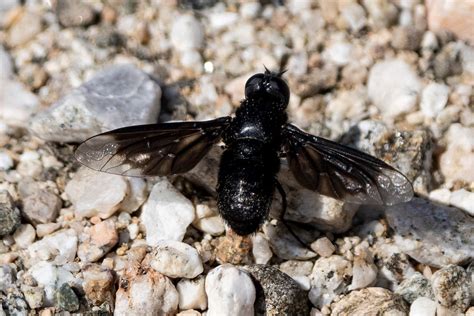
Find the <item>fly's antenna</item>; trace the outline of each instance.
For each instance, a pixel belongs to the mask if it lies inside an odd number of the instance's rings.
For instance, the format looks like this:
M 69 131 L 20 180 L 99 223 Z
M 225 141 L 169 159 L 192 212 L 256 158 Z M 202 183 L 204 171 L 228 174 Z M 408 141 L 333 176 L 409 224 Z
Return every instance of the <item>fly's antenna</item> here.
M 285 73 L 289 70 L 287 69 L 282 69 L 278 72 L 277 76 L 280 77 L 282 77 L 284 73 Z
M 265 74 L 272 74 L 272 73 L 264 64 L 263 66 L 265 70 Z

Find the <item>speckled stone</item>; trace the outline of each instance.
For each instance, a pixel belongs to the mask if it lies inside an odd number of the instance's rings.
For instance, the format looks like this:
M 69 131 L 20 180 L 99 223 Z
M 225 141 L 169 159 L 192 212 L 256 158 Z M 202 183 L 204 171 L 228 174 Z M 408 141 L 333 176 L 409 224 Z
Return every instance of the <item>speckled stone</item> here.
M 20 224 L 20 211 L 15 206 L 12 198 L 8 191 L 0 191 L 0 236 L 4 236 L 13 233 Z

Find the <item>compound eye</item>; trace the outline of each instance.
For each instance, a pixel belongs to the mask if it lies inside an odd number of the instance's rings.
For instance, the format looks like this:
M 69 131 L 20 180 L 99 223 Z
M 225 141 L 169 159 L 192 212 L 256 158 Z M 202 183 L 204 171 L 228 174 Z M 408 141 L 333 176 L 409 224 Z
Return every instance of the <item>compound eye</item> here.
M 245 86 L 245 93 L 246 97 L 247 97 L 253 93 L 258 91 L 260 85 L 264 78 L 264 74 L 263 74 L 259 73 L 261 74 L 256 74 L 249 78 L 246 83 Z
M 281 94 L 286 102 L 288 102 L 290 95 L 289 88 L 287 84 L 283 79 L 279 78 L 275 78 L 274 80 L 274 84 L 271 86 L 273 87 Z M 276 84 L 276 88 L 275 86 Z

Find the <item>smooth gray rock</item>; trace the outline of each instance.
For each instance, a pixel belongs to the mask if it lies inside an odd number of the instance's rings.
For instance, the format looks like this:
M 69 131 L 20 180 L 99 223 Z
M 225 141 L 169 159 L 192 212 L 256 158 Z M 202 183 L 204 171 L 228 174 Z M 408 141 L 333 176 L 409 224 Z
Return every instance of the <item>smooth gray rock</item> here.
M 468 215 L 463 211 L 456 208 L 442 206 L 420 198 L 414 198 L 412 201 L 392 206 L 386 210 L 386 216 L 388 223 L 395 233 L 394 238 L 395 244 L 405 253 L 419 262 L 436 267 L 441 267 L 451 264 L 459 264 L 474 257 L 474 218 Z
M 431 282 L 420 273 L 417 272 L 409 278 L 405 279 L 399 286 L 396 290 L 396 293 L 402 296 L 404 300 L 411 304 L 417 299 L 421 297 L 425 297 L 435 301 L 435 298 L 431 284 Z
M 8 191 L 0 191 L 0 236 L 8 235 L 14 232 L 21 222 L 20 211 L 15 206 L 13 200 Z
M 48 141 L 71 142 L 79 142 L 98 133 L 126 126 L 153 123 L 157 121 L 160 108 L 161 89 L 158 84 L 142 71 L 131 65 L 117 65 L 106 69 L 96 74 L 93 78 L 58 101 L 47 110 L 40 113 L 32 118 L 30 126 L 32 132 L 41 138 Z

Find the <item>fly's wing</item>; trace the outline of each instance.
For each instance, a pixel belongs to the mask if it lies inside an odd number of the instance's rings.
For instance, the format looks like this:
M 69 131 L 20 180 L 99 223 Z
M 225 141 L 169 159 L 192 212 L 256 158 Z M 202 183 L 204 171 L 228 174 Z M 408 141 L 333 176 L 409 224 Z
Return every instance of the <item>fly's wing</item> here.
M 175 122 L 125 127 L 100 134 L 92 137 L 80 144 L 75 153 L 76 159 L 86 166 L 99 171 L 128 176 L 161 176 L 187 172 L 197 164 L 210 149 L 212 145 L 220 141 L 222 133 L 228 126 L 231 121 L 231 117 L 224 117 L 213 120 L 190 122 Z
M 365 204 L 380 204 L 389 205 L 409 201 L 413 195 L 413 189 L 409 180 L 398 171 L 382 161 L 362 152 L 304 132 L 293 125 L 287 124 L 284 128 L 284 148 L 290 169 L 297 180 L 302 186 L 328 196 L 352 203 Z

